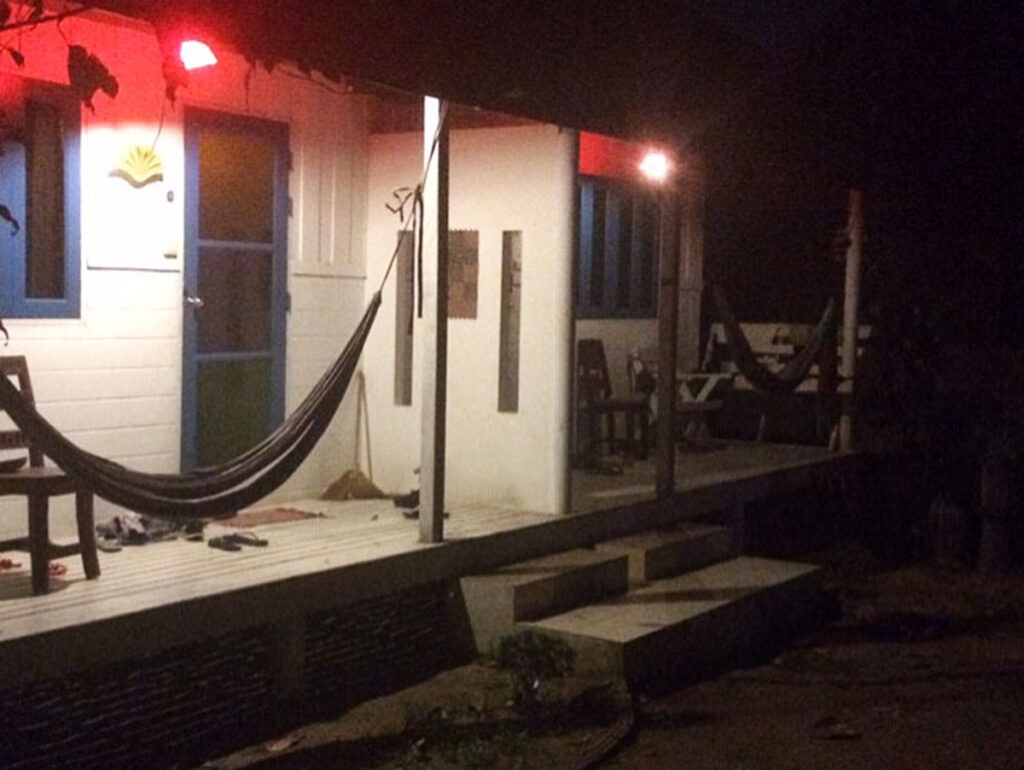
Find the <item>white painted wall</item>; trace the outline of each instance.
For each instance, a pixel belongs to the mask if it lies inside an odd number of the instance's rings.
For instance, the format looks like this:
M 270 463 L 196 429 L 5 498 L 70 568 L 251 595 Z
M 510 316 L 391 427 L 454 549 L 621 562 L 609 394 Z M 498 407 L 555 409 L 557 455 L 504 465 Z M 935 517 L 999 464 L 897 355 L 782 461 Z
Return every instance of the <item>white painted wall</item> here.
M 452 131 L 450 227 L 479 231 L 478 318 L 449 320 L 449 370 L 447 500 L 452 503 L 483 502 L 545 512 L 562 512 L 568 440 L 568 386 L 574 181 L 573 136 L 549 125 Z M 402 407 L 393 405 L 394 319 L 394 281 L 383 292 L 384 303 L 365 355 L 376 479 L 384 489 L 405 492 L 416 482 L 412 473 L 419 463 L 420 421 L 420 361 L 414 351 L 413 405 Z M 395 188 L 415 186 L 422 172 L 422 138 L 415 134 L 372 135 L 369 143 L 368 292 L 376 288 L 395 243 L 400 221 L 384 207 Z M 497 412 L 500 274 L 502 231 L 521 230 L 523 252 L 519 412 L 511 414 Z
M 183 196 L 183 107 L 187 104 L 288 122 L 293 156 L 290 186 L 294 213 L 289 222 L 288 247 L 291 312 L 287 320 L 286 412 L 298 403 L 346 341 L 365 304 L 365 106 L 361 97 L 345 94 L 341 85 L 325 88 L 279 70 L 271 75 L 218 48 L 219 65 L 192 73 L 190 85 L 173 105 L 164 101 L 160 51 L 150 27 L 105 16 L 73 17 L 62 22 L 63 35 L 97 54 L 120 82 L 117 99 L 95 96 L 95 114 L 83 109 L 82 166 L 82 315 L 78 320 L 5 320 L 12 341 L 1 353 L 27 355 L 40 411 L 82 447 L 139 469 L 174 473 L 179 467 L 181 376 Z M 272 500 L 316 495 L 351 464 L 354 415 L 351 396 L 311 457 Z M 19 71 L 6 56 L 0 58 L 0 72 L 65 83 L 67 43 L 52 24 L 19 36 L 27 67 Z M 126 147 L 136 143 L 153 146 L 165 159 L 165 181 L 138 191 L 107 175 Z M 25 531 L 24 503 L 14 498 L 0 498 L 0 537 Z M 55 501 L 54 531 L 58 536 L 72 532 L 70 500 Z M 117 510 L 98 500 L 97 521 Z

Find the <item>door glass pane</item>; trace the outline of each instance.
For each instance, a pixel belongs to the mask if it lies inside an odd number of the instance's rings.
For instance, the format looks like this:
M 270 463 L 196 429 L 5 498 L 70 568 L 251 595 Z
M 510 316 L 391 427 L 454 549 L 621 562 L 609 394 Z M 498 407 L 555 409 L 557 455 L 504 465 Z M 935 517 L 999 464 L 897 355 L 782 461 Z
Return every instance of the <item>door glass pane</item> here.
M 30 102 L 27 106 L 27 197 L 26 206 L 28 234 L 25 271 L 26 281 L 25 293 L 28 298 L 43 299 L 63 298 L 65 294 L 64 255 L 64 173 L 63 128 L 60 110 L 55 106 L 42 102 Z
M 273 203 L 274 147 L 272 143 L 256 136 L 240 135 L 204 128 L 199 137 L 199 233 L 200 239 L 269 243 L 273 240 Z
M 272 258 L 270 251 L 244 251 L 220 249 L 199 249 L 197 290 L 204 305 L 196 311 L 198 348 L 200 353 L 231 352 L 265 350 L 270 347 L 270 314 Z
M 591 279 L 589 303 L 592 308 L 602 308 L 604 304 L 605 254 L 606 202 L 606 192 L 601 189 L 595 189 L 594 198 L 592 237 L 592 248 Z
M 654 288 L 656 271 L 657 244 L 659 223 L 660 223 L 657 203 L 649 200 L 643 202 L 641 210 L 639 241 L 638 246 L 639 252 L 635 257 L 640 261 L 639 278 L 639 284 L 635 288 L 634 297 L 638 308 L 654 313 Z
M 263 439 L 269 431 L 270 377 L 270 362 L 266 360 L 239 362 L 203 362 L 199 364 L 197 409 L 196 460 L 198 467 L 215 465 L 234 458 Z
M 632 270 L 633 220 L 633 195 L 621 195 L 619 199 L 619 222 L 618 265 L 615 310 L 628 311 L 630 307 Z

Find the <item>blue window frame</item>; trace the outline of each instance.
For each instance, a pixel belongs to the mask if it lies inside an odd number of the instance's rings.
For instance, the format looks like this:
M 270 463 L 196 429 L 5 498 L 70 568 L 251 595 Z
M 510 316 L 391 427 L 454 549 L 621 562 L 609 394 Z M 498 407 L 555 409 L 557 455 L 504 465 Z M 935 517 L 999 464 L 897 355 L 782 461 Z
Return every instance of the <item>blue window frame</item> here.
M 6 76 L 9 80 L 5 87 L 4 114 L 0 119 L 0 204 L 7 206 L 19 226 L 0 220 L 0 316 L 11 318 L 72 318 L 80 315 L 80 271 L 79 166 L 80 106 L 67 87 Z
M 659 225 L 659 208 L 653 194 L 611 180 L 594 177 L 580 177 L 578 270 L 576 292 L 576 316 L 582 318 L 656 318 L 657 241 Z

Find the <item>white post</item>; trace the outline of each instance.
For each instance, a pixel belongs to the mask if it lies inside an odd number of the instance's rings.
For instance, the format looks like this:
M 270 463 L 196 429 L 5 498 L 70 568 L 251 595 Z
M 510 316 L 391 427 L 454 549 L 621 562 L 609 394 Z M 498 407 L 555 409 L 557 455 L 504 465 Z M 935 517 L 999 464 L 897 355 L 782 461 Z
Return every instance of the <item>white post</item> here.
M 447 363 L 448 261 L 448 144 L 447 129 L 440 121 L 442 106 L 439 100 L 427 96 L 424 101 L 424 162 L 428 165 L 424 187 L 423 270 L 423 319 L 421 325 L 421 344 L 423 371 L 423 399 L 421 431 L 420 509 L 419 528 L 421 542 L 440 542 L 443 538 L 443 516 L 445 500 Z M 435 134 L 438 138 L 438 146 L 432 150 Z
M 553 482 L 551 500 L 553 512 L 557 514 L 571 514 L 572 441 L 575 377 L 573 362 L 575 341 L 573 284 L 576 265 L 576 224 L 579 218 L 577 183 L 579 149 L 577 132 L 562 131 L 563 162 L 560 168 L 552 168 L 552 174 L 558 174 L 562 208 L 568 214 L 563 217 L 552 244 L 552 255 L 561 255 L 551 260 L 551 285 L 559 289 L 550 312 L 551 333 L 559 346 L 550 375 L 555 391 L 552 395 L 554 410 L 550 426 L 550 438 L 553 449 L 551 478 Z
M 853 445 L 853 404 L 855 367 L 858 337 L 858 309 L 860 286 L 860 267 L 863 244 L 863 191 L 852 188 L 849 193 L 849 207 L 847 231 L 849 240 L 846 256 L 845 277 L 844 312 L 843 316 L 841 374 L 842 411 L 839 426 L 839 448 L 843 451 L 849 451 Z

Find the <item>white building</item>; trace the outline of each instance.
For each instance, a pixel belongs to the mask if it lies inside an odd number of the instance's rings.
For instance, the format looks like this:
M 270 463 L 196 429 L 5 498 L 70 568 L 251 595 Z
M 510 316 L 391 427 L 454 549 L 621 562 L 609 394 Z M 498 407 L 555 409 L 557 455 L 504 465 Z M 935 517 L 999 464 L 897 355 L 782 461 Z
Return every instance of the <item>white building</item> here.
M 0 313 L 12 338 L 3 353 L 28 357 L 39 411 L 81 447 L 135 468 L 166 473 L 220 462 L 254 442 L 296 405 L 340 350 L 382 277 L 404 224 L 392 208 L 423 174 L 422 101 L 345 81 L 333 82 L 282 64 L 269 71 L 214 43 L 218 63 L 192 71 L 172 102 L 165 95 L 166 39 L 136 20 L 95 12 L 27 29 L 18 40 L 25 66 L 0 56 L 0 97 L 8 126 L 0 175 L 1 196 L 21 230 L 0 240 Z M 447 456 L 448 500 L 481 501 L 543 512 L 567 511 L 573 424 L 571 363 L 575 336 L 604 339 L 616 390 L 625 389 L 625 356 L 632 348 L 656 345 L 656 266 L 649 195 L 628 182 L 645 147 L 607 140 L 553 125 L 462 109 L 451 114 L 450 228 L 452 239 Z M 375 481 L 388 492 L 408 492 L 420 464 L 423 325 L 417 317 L 414 250 L 410 240 L 383 292 L 384 303 L 363 357 Z M 679 156 L 683 218 L 677 246 L 682 258 L 680 330 L 682 363 L 695 364 L 700 287 L 700 164 Z M 355 461 L 356 388 L 352 388 L 331 428 L 296 474 L 273 497 L 280 500 L 316 496 Z M 116 98 L 97 90 L 90 108 L 80 106 L 68 89 L 68 54 L 76 45 L 97 56 L 118 82 Z M 24 528 L 23 516 L 0 516 L 0 536 Z M 70 529 L 70 501 L 57 515 L 54 530 Z M 64 165 L 36 162 L 43 148 Z M 98 501 L 97 520 L 115 511 L 112 505 Z M 5 514 L 22 503 L 5 497 Z

